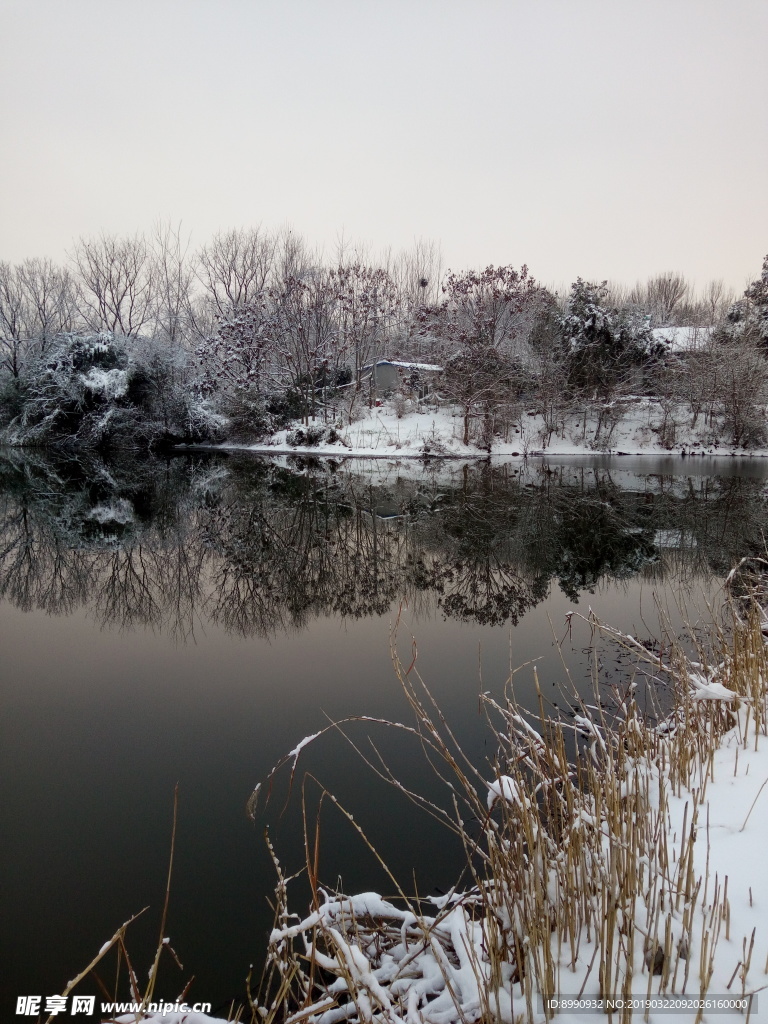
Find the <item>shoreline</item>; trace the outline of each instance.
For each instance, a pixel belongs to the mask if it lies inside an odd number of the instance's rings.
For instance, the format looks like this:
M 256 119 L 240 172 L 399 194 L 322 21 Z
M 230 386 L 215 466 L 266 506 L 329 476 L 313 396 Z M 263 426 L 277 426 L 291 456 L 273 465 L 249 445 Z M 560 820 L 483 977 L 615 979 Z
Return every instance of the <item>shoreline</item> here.
M 612 449 L 606 451 L 587 449 L 538 449 L 525 454 L 518 452 L 449 452 L 443 453 L 391 452 L 356 450 L 335 447 L 327 448 L 319 447 L 268 445 L 228 442 L 213 444 L 182 444 L 174 446 L 171 451 L 184 454 L 197 451 L 214 452 L 247 452 L 255 455 L 315 457 L 319 458 L 408 460 L 428 463 L 434 461 L 464 461 L 468 462 L 557 458 L 657 458 L 768 459 L 768 449 L 717 451 L 659 449 L 653 452 L 647 449 L 632 451 Z

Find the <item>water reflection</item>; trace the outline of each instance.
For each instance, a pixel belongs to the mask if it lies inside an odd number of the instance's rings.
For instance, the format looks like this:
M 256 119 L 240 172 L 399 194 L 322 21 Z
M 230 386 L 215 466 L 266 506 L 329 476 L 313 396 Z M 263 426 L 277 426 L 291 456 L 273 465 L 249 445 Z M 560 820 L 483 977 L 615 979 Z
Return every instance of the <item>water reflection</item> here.
M 407 601 L 406 619 L 417 638 L 420 669 L 468 756 L 478 766 L 494 753 L 477 706 L 479 659 L 483 687 L 499 692 L 510 669 L 537 660 L 540 685 L 555 707 L 566 660 L 573 679 L 589 679 L 589 653 L 553 647 L 552 622 L 562 635 L 565 614 L 587 591 L 597 612 L 638 637 L 645 600 L 721 576 L 744 554 L 763 551 L 766 463 L 615 459 L 502 465 L 282 462 L 243 456 L 176 457 L 168 461 L 52 462 L 33 451 L 0 456 L 0 628 L 3 714 L 0 718 L 0 798 L 4 811 L 0 874 L 7 882 L 2 895 L 0 1017 L 19 992 L 58 992 L 120 923 L 147 903 L 163 906 L 170 799 L 178 781 L 182 798 L 170 926 L 175 945 L 196 977 L 194 997 L 227 1003 L 242 996 L 247 965 L 260 959 L 272 918 L 265 901 L 275 882 L 261 834 L 244 814 L 248 794 L 283 754 L 332 719 L 359 714 L 402 720 L 405 714 L 388 657 L 390 611 Z M 422 893 L 454 884 L 465 856 L 360 767 L 353 750 L 331 742 L 307 750 L 306 766 L 351 808 L 399 879 L 412 879 Z M 341 822 L 325 822 L 324 878 L 360 891 L 385 884 Z M 376 733 L 376 746 L 412 788 L 428 788 L 421 751 Z M 303 862 L 300 812 L 267 819 L 290 873 Z M 539 706 L 529 669 L 515 676 L 515 691 L 524 706 Z M 150 926 L 138 942 L 137 962 L 151 963 L 157 936 Z M 606 684 L 618 680 L 620 667 L 605 661 Z M 426 794 L 439 801 L 443 792 L 435 782 Z
M 242 637 L 264 637 L 302 628 L 321 615 L 355 619 L 383 614 L 397 601 L 406 601 L 412 612 L 489 625 L 513 624 L 546 597 L 553 580 L 572 603 L 602 582 L 635 577 L 662 583 L 672 574 L 676 582 L 725 573 L 737 558 L 762 551 L 767 491 L 762 471 L 736 476 L 639 473 L 603 464 L 434 465 L 289 461 L 283 464 L 249 456 L 182 457 L 151 463 L 52 462 L 39 455 L 13 453 L 0 459 L 0 595 L 21 609 L 67 615 L 87 605 L 103 625 L 123 629 L 149 625 L 182 640 L 191 637 L 199 620 L 211 621 Z

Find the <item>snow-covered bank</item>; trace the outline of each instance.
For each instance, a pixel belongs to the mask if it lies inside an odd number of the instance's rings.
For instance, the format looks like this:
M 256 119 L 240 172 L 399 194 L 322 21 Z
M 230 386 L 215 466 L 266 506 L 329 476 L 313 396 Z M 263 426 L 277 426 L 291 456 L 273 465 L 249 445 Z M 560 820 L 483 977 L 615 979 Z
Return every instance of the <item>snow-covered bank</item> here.
M 495 778 L 467 782 L 457 770 L 455 822 L 474 852 L 476 884 L 442 898 L 389 902 L 374 892 L 351 897 L 323 892 L 309 915 L 299 922 L 281 903 L 281 917 L 271 937 L 270 956 L 281 977 L 295 968 L 295 997 L 287 1020 L 331 1024 L 344 1020 L 449 1024 L 477 1020 L 598 1022 L 610 1008 L 617 1018 L 659 1021 L 674 1009 L 689 1020 L 710 1020 L 725 1011 L 759 1019 L 763 991 L 768 989 L 768 878 L 762 865 L 768 832 L 763 804 L 768 798 L 768 753 L 766 685 L 768 663 L 759 621 L 739 629 L 718 666 L 678 665 L 680 700 L 672 717 L 656 728 L 638 714 L 629 684 L 621 699 L 617 720 L 608 725 L 598 709 L 583 706 L 567 728 L 576 732 L 584 754 L 579 770 L 565 759 L 562 727 L 533 726 L 513 704 L 490 704 L 503 724 L 498 734 L 503 750 Z M 421 705 L 418 715 L 435 757 L 450 769 L 449 745 L 439 738 L 440 723 Z M 404 671 L 400 675 L 414 706 L 422 691 Z M 479 821 L 482 834 L 478 847 L 462 822 Z M 644 659 L 647 653 L 630 637 L 614 636 Z M 655 656 L 647 659 L 652 672 L 664 671 Z
M 264 454 L 300 454 L 324 457 L 413 458 L 438 457 L 461 459 L 540 456 L 568 456 L 603 454 L 767 457 L 768 447 L 746 448 L 730 443 L 724 428 L 698 421 L 695 428 L 653 398 L 637 397 L 572 414 L 554 424 L 548 424 L 543 414 L 533 409 L 522 412 L 517 422 L 493 438 L 490 447 L 462 441 L 463 418 L 459 410 L 450 406 L 422 407 L 402 412 L 391 401 L 367 410 L 361 418 L 348 425 L 313 420 L 308 429 L 297 423 L 259 442 L 227 442 L 215 447 L 230 450 L 247 450 Z M 309 428 L 315 433 L 311 443 L 305 442 Z

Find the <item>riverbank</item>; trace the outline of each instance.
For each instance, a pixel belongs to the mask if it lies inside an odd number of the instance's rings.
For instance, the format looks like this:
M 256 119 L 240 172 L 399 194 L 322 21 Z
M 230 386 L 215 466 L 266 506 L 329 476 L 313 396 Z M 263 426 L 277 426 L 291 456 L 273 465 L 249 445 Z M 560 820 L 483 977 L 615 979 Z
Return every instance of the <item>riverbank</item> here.
M 262 454 L 296 454 L 329 457 L 486 459 L 607 454 L 618 455 L 661 455 L 768 457 L 768 447 L 745 447 L 732 443 L 723 424 L 701 418 L 692 425 L 682 410 L 664 408 L 658 399 L 637 396 L 609 404 L 582 409 L 551 423 L 540 410 L 524 410 L 517 421 L 492 437 L 490 446 L 463 442 L 464 418 L 457 408 L 426 405 L 404 408 L 390 399 L 366 410 L 351 424 L 314 419 L 307 424 L 297 422 L 259 442 L 229 441 L 212 447 L 225 450 L 246 450 Z

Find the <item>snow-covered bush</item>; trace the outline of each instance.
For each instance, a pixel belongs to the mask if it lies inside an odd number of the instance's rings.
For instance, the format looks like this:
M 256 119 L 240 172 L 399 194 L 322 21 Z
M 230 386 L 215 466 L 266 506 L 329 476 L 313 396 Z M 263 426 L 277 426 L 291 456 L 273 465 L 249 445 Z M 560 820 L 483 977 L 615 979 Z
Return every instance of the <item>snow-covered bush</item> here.
M 237 438 L 259 438 L 267 436 L 282 425 L 277 417 L 269 411 L 265 397 L 258 388 L 254 387 L 233 388 L 220 401 L 222 410 L 229 420 L 230 434 Z
M 759 341 L 768 348 L 768 254 L 763 261 L 761 277 L 755 281 L 746 289 L 745 296 L 751 305 L 751 311 Z
M 648 321 L 629 309 L 619 309 L 609 306 L 609 290 L 606 281 L 598 284 L 578 279 L 572 286 L 565 315 L 560 319 L 571 385 L 578 391 L 588 392 L 602 398 L 608 398 L 623 384 L 628 384 L 636 375 L 636 370 L 662 354 L 662 346 L 655 342 Z
M 221 437 L 223 424 L 194 393 L 186 360 L 181 350 L 165 348 L 151 341 L 130 340 L 103 332 L 89 335 L 69 334 L 58 336 L 45 352 L 27 366 L 19 380 L 19 410 L 7 427 L 7 436 L 11 443 L 30 445 L 61 445 L 101 450 L 128 448 L 147 449 L 183 442 L 197 442 Z
M 340 439 L 334 427 L 328 428 L 317 425 L 308 425 L 310 426 L 299 427 L 289 432 L 286 438 L 288 444 L 298 447 L 315 447 L 324 442 L 329 443 L 335 443 Z
M 715 339 L 722 343 L 746 341 L 759 344 L 768 351 L 768 255 L 765 256 L 760 278 L 752 282 L 743 293 L 742 297 L 731 303 L 725 315 L 718 324 L 715 333 Z

